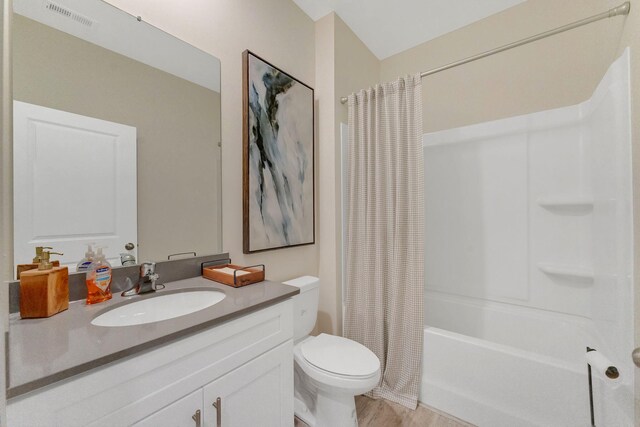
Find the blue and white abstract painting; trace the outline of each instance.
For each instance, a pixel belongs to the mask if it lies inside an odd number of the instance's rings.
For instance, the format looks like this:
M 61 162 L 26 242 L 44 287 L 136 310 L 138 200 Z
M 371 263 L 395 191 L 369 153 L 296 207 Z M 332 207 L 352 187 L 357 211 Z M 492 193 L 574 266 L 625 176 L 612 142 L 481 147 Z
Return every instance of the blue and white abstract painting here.
M 248 192 L 245 184 L 245 209 L 249 207 L 244 226 L 245 238 L 244 253 L 314 243 L 314 145 L 313 90 L 307 86 L 247 51 L 246 63 L 247 119 L 245 133 L 245 151 L 245 159 L 248 163 L 248 172 L 244 179 L 248 181 Z

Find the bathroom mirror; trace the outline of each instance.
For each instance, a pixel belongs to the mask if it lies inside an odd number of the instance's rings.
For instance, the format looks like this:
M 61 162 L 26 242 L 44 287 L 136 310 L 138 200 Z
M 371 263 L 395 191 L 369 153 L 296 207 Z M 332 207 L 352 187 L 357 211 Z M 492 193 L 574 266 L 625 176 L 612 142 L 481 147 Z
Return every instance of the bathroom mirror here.
M 36 246 L 49 246 L 65 254 L 59 260 L 72 268 L 83 257 L 88 243 L 106 247 L 107 256 L 114 266 L 120 265 L 120 253 L 132 255 L 139 261 L 165 260 L 172 254 L 195 252 L 199 255 L 222 252 L 221 211 L 220 60 L 100 0 L 14 0 L 13 30 L 14 160 L 14 264 L 30 263 Z

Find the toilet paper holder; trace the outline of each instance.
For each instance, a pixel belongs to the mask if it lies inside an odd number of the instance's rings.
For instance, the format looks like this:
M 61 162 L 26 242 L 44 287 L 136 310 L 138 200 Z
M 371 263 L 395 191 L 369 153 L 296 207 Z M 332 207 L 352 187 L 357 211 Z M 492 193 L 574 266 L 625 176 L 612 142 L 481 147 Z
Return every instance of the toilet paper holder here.
M 605 372 L 605 376 L 609 378 L 610 379 L 615 379 L 619 378 L 620 374 L 616 366 L 608 366 Z M 591 352 L 592 351 L 596 351 L 595 349 L 588 347 L 587 348 L 587 353 Z
M 591 364 L 587 361 L 588 371 L 588 384 L 589 388 L 590 410 L 590 418 L 592 427 L 596 427 L 594 413 L 593 393 L 592 376 L 592 369 Z M 604 373 L 606 377 L 612 380 L 619 378 L 620 374 L 616 366 L 611 365 L 607 367 Z M 586 346 L 586 353 L 592 352 L 597 350 Z
M 632 351 L 632 359 L 636 367 L 640 368 L 640 347 L 637 348 Z

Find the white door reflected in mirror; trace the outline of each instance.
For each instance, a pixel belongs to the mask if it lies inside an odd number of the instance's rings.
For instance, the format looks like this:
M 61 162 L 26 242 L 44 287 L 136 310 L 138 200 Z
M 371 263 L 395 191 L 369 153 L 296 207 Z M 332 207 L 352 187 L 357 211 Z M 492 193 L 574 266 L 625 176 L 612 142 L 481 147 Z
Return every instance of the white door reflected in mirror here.
M 120 265 L 120 254 L 128 243 L 137 241 L 136 131 L 134 127 L 22 102 L 14 101 L 14 258 L 16 264 L 28 263 L 33 258 L 35 246 L 48 246 L 65 255 L 59 257 L 61 265 L 66 265 L 74 272 L 76 264 L 83 258 L 88 243 L 102 248 L 112 266 Z M 135 256 L 135 248 L 130 253 Z

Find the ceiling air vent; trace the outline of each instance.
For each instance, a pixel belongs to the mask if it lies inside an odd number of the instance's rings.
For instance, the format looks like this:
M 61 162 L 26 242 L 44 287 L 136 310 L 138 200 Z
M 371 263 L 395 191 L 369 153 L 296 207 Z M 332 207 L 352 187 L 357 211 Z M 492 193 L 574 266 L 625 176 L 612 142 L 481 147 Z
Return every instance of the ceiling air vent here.
M 94 24 L 93 20 L 85 16 L 65 7 L 55 3 L 51 1 L 47 1 L 45 7 L 49 11 L 65 17 L 85 26 L 90 27 Z

